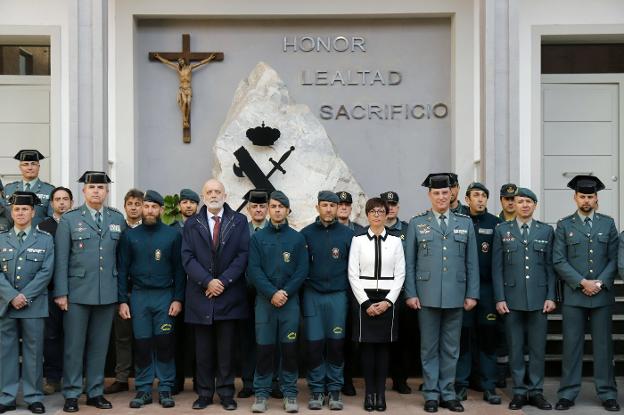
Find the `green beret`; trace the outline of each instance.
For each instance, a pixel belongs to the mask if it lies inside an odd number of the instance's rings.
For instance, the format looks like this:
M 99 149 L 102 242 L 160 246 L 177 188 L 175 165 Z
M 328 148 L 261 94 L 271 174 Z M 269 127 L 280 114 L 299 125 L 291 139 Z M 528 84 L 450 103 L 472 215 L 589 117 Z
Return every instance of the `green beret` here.
M 164 200 L 162 196 L 157 192 L 153 190 L 147 190 L 145 193 L 143 198 L 144 202 L 152 202 L 157 204 L 162 207 L 164 204 Z
M 489 191 L 486 187 L 486 186 L 479 182 L 473 182 L 468 185 L 468 186 L 466 190 L 466 196 L 469 196 L 471 190 L 480 190 L 484 192 L 489 199 Z
M 538 201 L 537 197 L 534 192 L 527 188 L 523 188 L 521 187 L 517 189 L 517 191 L 516 196 L 529 198 L 533 200 L 536 204 Z
M 336 193 L 329 191 L 325 190 L 318 192 L 318 202 L 325 201 L 333 203 L 339 203 L 340 200 Z
M 270 199 L 275 200 L 279 202 L 287 208 L 290 208 L 290 205 L 288 197 L 282 192 L 278 190 L 276 190 L 271 193 L 270 198 Z
M 186 200 L 190 200 L 196 203 L 199 203 L 200 201 L 199 195 L 191 189 L 185 189 L 187 188 L 180 190 L 179 200 L 181 201 Z

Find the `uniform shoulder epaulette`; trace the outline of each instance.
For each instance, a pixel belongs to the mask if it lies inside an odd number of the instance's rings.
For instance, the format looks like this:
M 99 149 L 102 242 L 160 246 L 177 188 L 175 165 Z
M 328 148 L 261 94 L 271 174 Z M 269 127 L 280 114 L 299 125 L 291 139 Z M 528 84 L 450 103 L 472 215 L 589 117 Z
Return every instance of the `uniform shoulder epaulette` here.
M 6 229 L 0 229 L 0 234 L 6 233 L 10 231 L 11 229 L 12 228 L 8 228 Z
M 575 214 L 575 213 L 568 215 L 560 219 L 559 220 L 558 222 L 564 221 L 564 220 L 572 218 Z
M 35 228 L 38 232 L 46 235 L 53 236 L 50 233 L 44 230 L 40 229 L 38 225 Z
M 122 212 L 117 209 L 113 207 L 107 206 L 107 210 L 108 209 L 123 216 Z
M 610 216 L 602 213 L 595 212 L 594 215 L 597 216 L 610 219 L 614 219 Z
M 429 211 L 427 210 L 424 211 L 413 216 L 412 219 L 415 218 L 425 216 L 427 215 Z
M 77 207 L 73 208 L 63 213 L 63 215 L 66 215 L 74 212 L 82 210 L 80 206 Z
M 458 213 L 454 213 L 454 215 L 461 217 L 468 218 L 466 219 L 471 219 L 470 216 L 463 213 L 462 213 L 456 212 Z

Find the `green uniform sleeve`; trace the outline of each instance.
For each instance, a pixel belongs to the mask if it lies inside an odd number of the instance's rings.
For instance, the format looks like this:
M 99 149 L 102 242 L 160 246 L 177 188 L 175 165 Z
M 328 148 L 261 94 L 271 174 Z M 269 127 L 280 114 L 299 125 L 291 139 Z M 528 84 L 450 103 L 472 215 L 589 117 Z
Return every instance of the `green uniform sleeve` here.
M 565 238 L 565 225 L 560 221 L 557 226 L 555 233 L 553 252 L 553 265 L 555 270 L 559 276 L 561 278 L 573 289 L 577 289 L 580 283 L 584 278 L 569 262 L 567 256 Z
M 505 297 L 503 280 L 504 282 L 504 253 L 502 245 L 501 227 L 497 226 L 494 233 L 492 252 L 492 279 L 495 303 L 496 302 L 506 301 Z
M 125 231 L 123 232 L 120 239 L 117 254 L 118 282 L 118 299 L 119 303 L 129 303 L 129 294 L 128 296 L 129 289 L 128 285 L 130 268 L 132 261 L 132 247 Z
M 54 266 L 54 244 L 50 235 L 38 235 L 38 238 L 45 237 L 46 242 L 45 247 L 46 251 L 44 255 L 43 263 L 31 281 L 25 285 L 21 292 L 29 301 L 37 297 L 47 290 L 47 287 L 52 277 Z
M 404 283 L 406 298 L 418 297 L 416 282 L 416 273 L 417 263 L 418 247 L 416 226 L 415 219 L 413 219 L 409 222 L 407 236 L 405 257 L 406 267 L 405 281 Z
M 470 221 L 468 228 L 468 240 L 465 264 L 466 268 L 467 288 L 465 297 L 478 300 L 480 296 L 480 274 L 479 267 L 478 252 L 475 233 L 473 224 Z
M 54 297 L 68 296 L 68 273 L 69 259 L 71 247 L 71 236 L 70 225 L 67 218 L 63 215 L 58 225 L 55 235 L 55 250 L 54 287 Z
M 545 264 L 547 275 L 547 284 L 548 289 L 546 299 L 548 300 L 555 301 L 556 297 L 556 274 L 553 265 L 553 255 L 554 233 L 551 227 L 549 225 L 549 234 L 548 239 L 549 243 L 547 245 L 545 255 Z
M 309 262 L 308 251 L 304 236 L 299 234 L 299 240 L 296 246 L 296 269 L 292 276 L 286 283 L 283 289 L 291 298 L 297 294 L 301 286 L 307 277 L 309 269 Z
M 612 290 L 617 269 L 618 253 L 618 236 L 615 224 L 612 219 L 611 221 L 609 231 L 608 254 L 608 262 L 600 274 L 596 279 L 601 280 L 604 284 L 603 286 L 608 290 Z
M 247 277 L 250 283 L 255 286 L 259 294 L 269 300 L 278 290 L 271 282 L 262 268 L 262 251 L 258 239 L 255 234 L 251 239 L 250 244 L 248 265 L 247 272 Z

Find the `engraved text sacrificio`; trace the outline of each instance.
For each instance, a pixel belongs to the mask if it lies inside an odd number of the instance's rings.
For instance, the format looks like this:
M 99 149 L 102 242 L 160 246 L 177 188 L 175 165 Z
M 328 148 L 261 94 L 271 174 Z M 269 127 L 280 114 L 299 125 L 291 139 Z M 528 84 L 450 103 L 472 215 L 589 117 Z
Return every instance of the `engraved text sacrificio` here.
M 348 52 L 352 53 L 359 52 L 366 52 L 366 45 L 365 38 L 360 36 L 283 36 L 283 53 L 312 52 Z
M 403 119 L 407 120 L 412 119 L 438 119 L 445 118 L 448 114 L 449 110 L 446 104 L 442 103 L 434 104 L 377 104 L 355 105 L 351 106 L 345 105 L 321 105 L 320 110 L 319 117 L 324 120 L 396 120 Z
M 302 70 L 300 80 L 301 85 L 308 86 L 333 86 L 337 85 L 346 86 L 373 86 L 377 85 L 386 86 L 395 86 L 400 84 L 402 80 L 402 76 L 400 72 L 391 70 L 390 71 L 352 70 L 343 71 L 339 70 L 334 71 L 320 70 Z

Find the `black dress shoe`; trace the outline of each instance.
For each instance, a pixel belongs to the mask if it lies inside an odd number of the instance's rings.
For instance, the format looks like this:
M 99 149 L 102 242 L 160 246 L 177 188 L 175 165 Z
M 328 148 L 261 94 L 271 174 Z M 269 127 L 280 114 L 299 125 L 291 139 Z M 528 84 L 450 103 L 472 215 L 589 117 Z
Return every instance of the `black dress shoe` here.
M 15 404 L 11 405 L 4 405 L 0 404 L 0 414 L 4 413 L 8 411 L 14 411 L 16 410 L 16 406 Z
M 550 410 L 552 409 L 552 405 L 544 398 L 542 394 L 537 394 L 529 397 L 528 401 L 529 405 L 536 407 L 541 410 Z
M 410 394 L 412 393 L 412 389 L 408 386 L 405 380 L 393 380 L 393 385 L 392 390 L 396 391 L 400 394 Z
M 205 409 L 205 408 L 213 403 L 213 398 L 209 396 L 199 396 L 194 402 L 192 406 L 192 409 L 200 410 L 201 409 Z
M 620 406 L 618 402 L 614 399 L 608 399 L 602 402 L 602 406 L 608 411 L 618 411 L 620 410 Z
M 527 403 L 528 405 L 528 401 L 525 395 L 514 395 L 508 406 L 509 410 L 519 410 L 523 408 Z
M 46 412 L 45 407 L 42 402 L 35 402 L 28 405 L 28 409 L 34 414 L 42 414 Z
M 76 398 L 67 398 L 64 403 L 63 410 L 65 412 L 78 412 L 79 408 L 78 403 L 78 399 Z
M 233 398 L 229 397 L 224 397 L 226 398 L 221 398 L 221 404 L 224 409 L 228 411 L 236 410 L 237 408 L 237 403 Z
M 366 394 L 365 397 L 363 406 L 366 411 L 371 412 L 373 411 L 375 407 L 375 403 L 374 396 L 373 394 Z
M 574 401 L 569 400 L 565 398 L 562 398 L 556 403 L 555 408 L 557 410 L 567 410 L 571 408 L 575 404 Z
M 89 406 L 93 406 L 99 409 L 112 409 L 112 404 L 101 395 L 93 397 L 87 399 L 86 404 Z
M 445 408 L 452 412 L 464 412 L 464 408 L 460 401 L 455 399 L 456 400 L 441 401 L 440 403 L 440 407 Z
M 346 396 L 356 396 L 356 390 L 352 382 L 345 382 L 342 388 L 342 393 Z
M 245 387 L 239 391 L 237 395 L 237 397 L 242 399 L 252 397 L 250 396 L 254 395 L 254 392 L 252 388 Z
M 427 400 L 424 405 L 424 410 L 429 413 L 433 413 L 438 411 L 438 401 L 436 400 Z
M 386 403 L 385 394 L 377 394 L 375 402 L 375 410 L 378 411 L 383 412 L 385 411 L 387 407 Z

